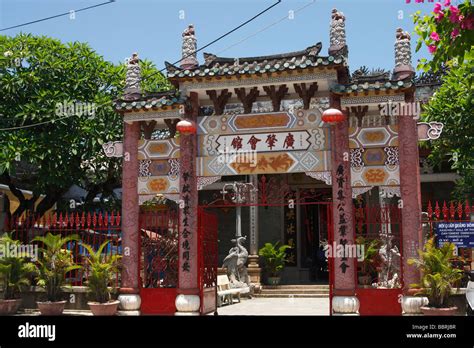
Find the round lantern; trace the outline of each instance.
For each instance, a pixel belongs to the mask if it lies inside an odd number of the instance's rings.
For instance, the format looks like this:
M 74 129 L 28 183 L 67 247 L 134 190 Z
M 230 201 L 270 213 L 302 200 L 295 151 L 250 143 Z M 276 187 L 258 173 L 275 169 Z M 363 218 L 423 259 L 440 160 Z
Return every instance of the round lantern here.
M 185 135 L 191 135 L 196 133 L 196 127 L 195 123 L 189 120 L 182 120 L 178 122 L 176 126 L 176 130 L 179 131 L 180 134 Z
M 339 110 L 334 108 L 330 108 L 330 109 L 325 110 L 322 115 L 322 121 L 327 122 L 325 123 L 335 124 L 344 121 L 345 117 L 343 113 Z

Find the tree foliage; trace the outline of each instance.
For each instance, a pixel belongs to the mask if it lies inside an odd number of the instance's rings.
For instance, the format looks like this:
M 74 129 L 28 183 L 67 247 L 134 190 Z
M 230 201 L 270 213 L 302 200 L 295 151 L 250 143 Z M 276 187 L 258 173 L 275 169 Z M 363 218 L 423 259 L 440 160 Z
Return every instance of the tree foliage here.
M 446 70 L 446 74 L 443 78 L 441 87 L 434 95 L 426 106 L 422 117 L 423 121 L 436 121 L 444 123 L 443 133 L 440 139 L 429 144 L 432 150 L 430 157 L 436 165 L 446 160 L 450 162 L 452 169 L 461 175 L 461 179 L 457 181 L 454 196 L 459 199 L 474 198 L 474 127 L 472 93 L 473 95 L 474 49 L 474 6 L 467 0 L 458 6 L 454 6 L 449 0 L 442 2 L 435 3 L 432 14 L 421 17 L 419 11 L 414 15 L 415 31 L 419 36 L 416 48 L 417 52 L 425 43 L 432 55 L 431 60 L 422 59 L 418 67 L 428 71 L 437 71 Z
M 36 209 L 41 214 L 52 206 L 74 183 L 91 191 L 91 199 L 101 192 L 108 196 L 120 183 L 121 159 L 104 157 L 101 144 L 122 139 L 122 118 L 113 110 L 112 101 L 120 95 L 124 86 L 126 69 L 124 63 L 114 64 L 106 61 L 85 43 L 76 42 L 64 44 L 55 39 L 21 34 L 14 37 L 0 36 L 0 183 L 7 184 L 21 202 L 17 214 L 33 209 L 32 203 L 42 194 L 46 195 Z M 142 75 L 151 77 L 143 83 L 143 90 L 154 91 L 171 87 L 151 62 L 143 61 L 142 66 Z M 33 190 L 34 197 L 29 201 L 19 192 L 18 188 Z

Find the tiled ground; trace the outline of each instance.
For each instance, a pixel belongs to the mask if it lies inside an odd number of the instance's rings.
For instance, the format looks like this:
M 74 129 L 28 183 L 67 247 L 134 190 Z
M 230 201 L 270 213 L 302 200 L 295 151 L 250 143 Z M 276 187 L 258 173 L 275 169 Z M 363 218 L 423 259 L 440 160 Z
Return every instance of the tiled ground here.
M 243 299 L 241 303 L 234 302 L 234 305 L 226 305 L 218 308 L 218 314 L 221 315 L 329 315 L 329 298 L 254 298 L 252 299 Z

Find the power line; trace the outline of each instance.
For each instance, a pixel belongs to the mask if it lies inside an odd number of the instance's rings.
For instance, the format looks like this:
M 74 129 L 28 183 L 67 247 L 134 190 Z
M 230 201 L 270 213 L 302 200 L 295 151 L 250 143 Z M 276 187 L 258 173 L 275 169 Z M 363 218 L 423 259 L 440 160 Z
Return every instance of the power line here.
M 277 2 L 268 7 L 257 14 L 243 23 L 222 35 L 216 39 L 205 45 L 185 56 L 173 63 L 172 64 L 174 65 L 191 56 L 193 56 L 198 52 L 199 52 L 222 39 L 227 36 L 244 26 L 251 22 L 265 13 L 274 7 L 281 3 L 282 0 L 277 0 Z M 166 69 L 166 67 L 142 79 L 142 81 L 144 81 L 149 78 L 156 75 L 156 74 L 164 72 Z
M 261 33 L 285 20 L 289 19 L 288 15 L 285 15 L 285 16 L 263 28 L 248 36 L 244 38 L 216 53 L 217 54 L 221 54 L 221 53 L 226 51 L 231 48 L 236 46 Z M 301 11 L 314 4 L 316 0 L 311 0 L 311 2 L 295 10 L 294 13 L 295 14 Z
M 71 13 L 74 13 L 88 10 L 94 8 L 110 4 L 116 1 L 114 0 L 109 0 L 109 1 L 94 5 L 82 8 L 75 10 L 73 10 L 63 13 L 40 19 L 24 23 L 9 27 L 0 29 L 0 32 L 8 30 L 33 24 L 57 18 L 68 15 L 71 15 Z

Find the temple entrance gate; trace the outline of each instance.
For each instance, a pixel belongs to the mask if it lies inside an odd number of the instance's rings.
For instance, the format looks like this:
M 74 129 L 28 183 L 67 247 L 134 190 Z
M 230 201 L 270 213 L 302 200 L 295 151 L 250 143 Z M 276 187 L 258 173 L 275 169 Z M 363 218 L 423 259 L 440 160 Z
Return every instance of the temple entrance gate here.
M 139 245 L 139 280 L 141 303 L 141 314 L 174 314 L 176 310 L 175 303 L 178 285 L 178 250 L 179 212 L 174 210 L 162 210 L 158 211 L 143 212 L 140 214 L 139 225 L 140 236 Z

